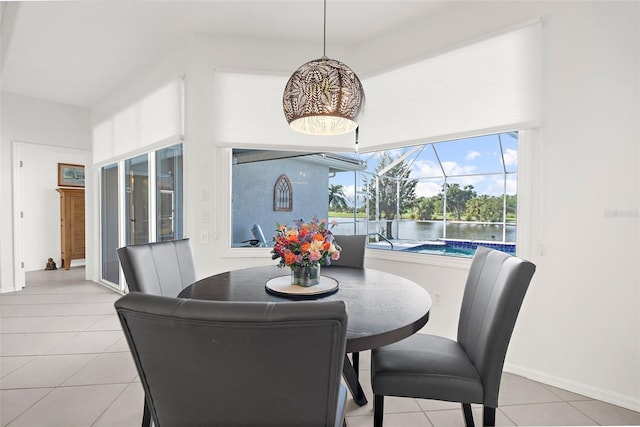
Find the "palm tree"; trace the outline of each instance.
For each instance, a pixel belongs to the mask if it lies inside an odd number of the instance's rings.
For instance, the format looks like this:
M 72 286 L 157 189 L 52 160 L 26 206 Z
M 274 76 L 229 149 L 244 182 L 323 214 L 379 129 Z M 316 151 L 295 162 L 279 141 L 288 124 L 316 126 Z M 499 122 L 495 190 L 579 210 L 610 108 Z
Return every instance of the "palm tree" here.
M 417 202 L 414 211 L 415 218 L 418 220 L 428 220 L 432 219 L 433 214 L 434 210 L 434 202 L 427 197 L 421 197 Z
M 348 206 L 345 193 L 344 195 L 344 186 L 339 184 L 331 184 L 329 187 L 329 206 L 330 210 L 337 211 L 345 210 Z

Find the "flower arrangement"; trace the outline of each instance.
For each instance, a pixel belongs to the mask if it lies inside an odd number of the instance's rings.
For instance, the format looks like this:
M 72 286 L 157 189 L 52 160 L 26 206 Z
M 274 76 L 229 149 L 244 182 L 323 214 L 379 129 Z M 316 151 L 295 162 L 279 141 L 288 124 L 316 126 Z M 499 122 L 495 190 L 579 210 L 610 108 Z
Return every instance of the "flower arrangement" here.
M 333 236 L 331 229 L 336 226 L 337 222 L 333 221 L 328 229 L 326 219 L 320 220 L 315 216 L 308 224 L 301 220 L 294 221 L 295 227 L 277 224 L 277 231 L 273 238 L 275 243 L 272 252 L 272 259 L 279 259 L 278 267 L 290 267 L 292 270 L 297 267 L 317 267 L 321 265 L 330 265 L 332 260 L 339 260 L 341 248 L 333 242 Z

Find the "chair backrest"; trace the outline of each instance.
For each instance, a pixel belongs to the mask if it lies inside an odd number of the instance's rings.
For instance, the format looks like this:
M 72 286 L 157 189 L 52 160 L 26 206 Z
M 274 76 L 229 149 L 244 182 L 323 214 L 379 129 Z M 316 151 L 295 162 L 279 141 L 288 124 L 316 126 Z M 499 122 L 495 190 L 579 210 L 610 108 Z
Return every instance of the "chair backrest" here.
M 497 407 L 500 381 L 505 358 L 508 346 L 522 302 L 536 268 L 532 263 L 506 253 L 484 247 L 478 247 L 473 259 L 465 287 L 459 321 L 457 338 L 479 373 L 483 381 L 485 396 L 484 406 Z
M 252 302 L 226 302 L 170 298 L 131 292 L 115 302 L 115 306 L 136 365 L 153 419 L 158 427 L 195 425 L 220 426 L 341 426 L 347 389 L 340 383 L 346 343 L 347 316 L 344 301 Z
M 127 246 L 117 249 L 117 254 L 130 292 L 140 292 L 149 294 L 176 297 L 182 289 L 196 281 L 195 265 L 192 247 L 189 238 L 179 240 L 167 241 Z
M 366 235 L 334 235 L 334 242 L 341 247 L 340 258 L 334 261 L 331 261 L 331 265 L 342 266 L 346 266 L 358 268 L 364 268 L 366 243 L 367 237 Z
M 252 227 L 252 235 L 255 237 L 253 238 L 259 241 L 259 246 L 263 247 L 267 247 L 267 242 L 261 227 L 259 224 L 254 224 Z

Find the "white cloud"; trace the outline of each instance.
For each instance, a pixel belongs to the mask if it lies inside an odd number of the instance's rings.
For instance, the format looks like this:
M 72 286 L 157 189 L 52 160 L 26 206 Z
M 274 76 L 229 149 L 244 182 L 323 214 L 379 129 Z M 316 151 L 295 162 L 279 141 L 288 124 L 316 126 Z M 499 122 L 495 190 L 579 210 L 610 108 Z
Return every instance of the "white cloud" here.
M 343 185 L 343 192 L 347 201 L 347 203 L 352 207 L 355 199 L 355 189 L 354 185 Z
M 430 161 L 426 161 L 418 160 L 413 164 L 412 171 L 412 177 L 418 178 L 427 177 L 437 177 L 442 176 L 442 172 L 439 166 L 434 163 Z
M 486 194 L 492 196 L 502 196 L 505 188 L 504 185 L 504 181 L 502 176 L 492 176 L 485 190 L 480 194 Z M 517 178 L 513 177 L 507 177 L 506 186 L 506 193 L 512 195 L 517 194 Z
M 471 161 L 471 160 L 475 160 L 477 158 L 481 155 L 479 152 L 475 151 L 469 151 L 466 156 L 466 160 Z
M 424 182 L 418 182 L 416 189 L 416 197 L 431 197 L 436 195 L 440 192 L 441 188 L 441 184 L 433 181 L 428 181 Z
M 450 184 L 457 183 L 463 188 L 468 185 L 473 185 L 475 191 L 480 193 L 479 189 L 485 181 L 487 177 L 481 176 L 469 176 L 467 177 L 457 177 L 453 178 L 448 181 Z
M 505 166 L 517 165 L 517 150 L 511 149 L 506 149 L 504 152 L 504 156 Z
M 456 162 L 452 161 L 446 161 L 442 163 L 443 167 L 448 176 L 456 176 L 475 173 L 477 169 L 475 166 L 469 165 L 461 165 Z

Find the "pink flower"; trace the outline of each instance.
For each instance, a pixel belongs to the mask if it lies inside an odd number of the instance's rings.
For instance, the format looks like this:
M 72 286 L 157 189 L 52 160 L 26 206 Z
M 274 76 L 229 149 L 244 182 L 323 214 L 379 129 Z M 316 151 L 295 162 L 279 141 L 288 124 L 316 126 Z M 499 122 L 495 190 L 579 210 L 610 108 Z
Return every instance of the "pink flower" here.
M 321 259 L 322 257 L 322 256 L 321 252 L 316 250 L 317 251 L 314 251 L 310 252 L 309 257 L 310 260 L 313 261 L 317 261 Z
M 340 252 L 338 251 L 336 251 L 331 254 L 331 259 L 334 260 L 338 260 L 340 257 Z

